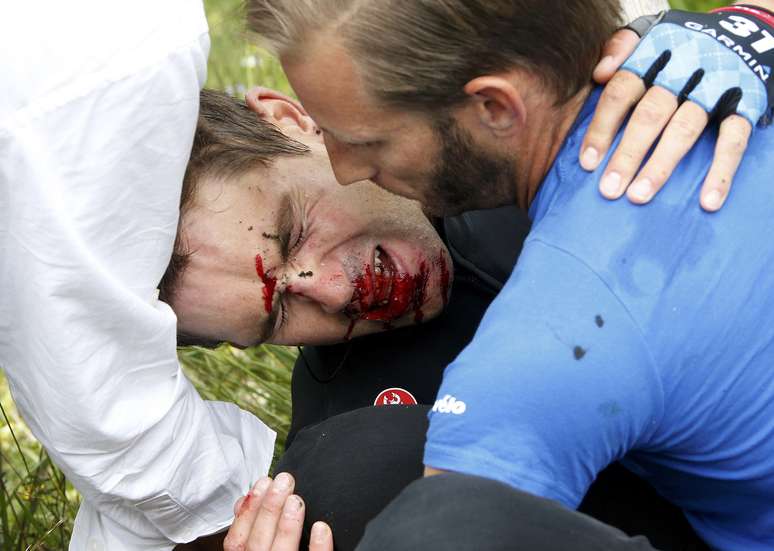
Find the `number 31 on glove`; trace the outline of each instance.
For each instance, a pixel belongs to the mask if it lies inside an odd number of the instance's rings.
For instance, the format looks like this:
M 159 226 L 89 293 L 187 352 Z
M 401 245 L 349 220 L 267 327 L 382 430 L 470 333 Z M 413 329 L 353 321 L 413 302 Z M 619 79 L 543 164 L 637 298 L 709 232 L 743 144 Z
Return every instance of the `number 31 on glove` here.
M 691 100 L 719 119 L 735 113 L 744 117 L 753 125 L 768 125 L 773 118 L 774 90 L 771 75 L 774 64 L 774 14 L 756 7 L 732 6 L 706 14 L 693 13 L 674 10 L 666 12 L 647 34 L 637 49 L 621 68 L 639 75 L 647 86 L 658 85 L 676 94 L 681 101 Z

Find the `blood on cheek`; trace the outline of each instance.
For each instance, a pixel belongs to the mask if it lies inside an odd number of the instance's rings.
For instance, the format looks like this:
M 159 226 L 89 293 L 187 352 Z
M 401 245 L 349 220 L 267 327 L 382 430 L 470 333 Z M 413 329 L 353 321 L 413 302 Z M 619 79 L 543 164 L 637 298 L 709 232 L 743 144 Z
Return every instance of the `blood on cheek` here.
M 277 283 L 277 278 L 271 275 L 270 271 L 265 271 L 263 260 L 259 253 L 255 258 L 255 265 L 256 273 L 264 285 L 262 291 L 264 302 L 264 307 L 267 314 L 271 314 L 273 307 L 273 298 Z
M 349 339 L 358 320 L 382 321 L 387 324 L 405 315 L 409 310 L 413 310 L 415 323 L 423 322 L 424 314 L 422 308 L 427 299 L 427 289 L 429 277 L 429 269 L 423 261 L 419 268 L 419 273 L 413 275 L 405 273 L 395 274 L 390 278 L 383 274 L 372 274 L 370 263 L 365 265 L 362 274 L 355 279 L 353 302 L 358 304 L 359 312 L 350 314 L 350 322 L 345 338 Z M 273 309 L 273 299 L 277 284 L 277 278 L 271 274 L 271 270 L 266 270 L 262 256 L 258 253 L 255 257 L 255 270 L 263 285 L 262 294 L 266 313 L 270 314 Z M 439 267 L 443 301 L 445 306 L 448 296 L 449 274 L 443 252 L 435 262 Z

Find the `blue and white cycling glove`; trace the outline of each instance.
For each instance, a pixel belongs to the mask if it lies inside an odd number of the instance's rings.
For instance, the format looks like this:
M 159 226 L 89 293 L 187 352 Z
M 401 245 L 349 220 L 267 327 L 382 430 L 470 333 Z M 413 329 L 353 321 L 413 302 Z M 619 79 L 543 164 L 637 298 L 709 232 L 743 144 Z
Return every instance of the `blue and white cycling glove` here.
M 774 85 L 771 75 L 774 64 L 774 14 L 759 7 L 737 5 L 719 9 L 707 14 L 670 10 L 655 18 L 641 18 L 627 27 L 645 37 L 622 67 L 642 78 L 647 86 L 658 85 L 677 95 L 680 101 L 689 100 L 695 102 L 713 116 L 722 119 L 734 112 L 748 119 L 753 124 L 768 125 L 774 117 Z

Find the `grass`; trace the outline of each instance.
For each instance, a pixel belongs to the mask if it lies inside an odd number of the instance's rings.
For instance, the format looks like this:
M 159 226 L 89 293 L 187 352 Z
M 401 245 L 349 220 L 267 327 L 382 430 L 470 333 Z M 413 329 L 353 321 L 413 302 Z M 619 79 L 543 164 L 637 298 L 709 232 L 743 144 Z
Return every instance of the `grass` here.
M 79 501 L 78 495 L 25 428 L 12 403 L 4 379 L 0 388 L 0 484 L 0 549 L 4 551 L 61 550 L 66 549 Z M 278 432 L 275 454 L 283 448 L 290 419 L 290 384 L 291 368 L 296 356 L 295 349 L 268 345 L 242 350 L 225 345 L 214 350 L 192 347 L 179 350 L 179 356 L 187 375 L 205 399 L 236 402 L 244 409 L 252 412 Z
M 15 409 L 5 380 L 0 372 L 0 494 L 0 551 L 66 550 L 79 502 L 79 496 L 31 435 Z M 262 346 L 244 350 L 222 346 L 215 350 L 192 347 L 179 350 L 179 356 L 185 372 L 205 399 L 235 402 L 244 409 L 252 412 L 277 431 L 278 435 L 275 453 L 283 448 L 290 420 L 290 384 L 291 370 L 296 354 L 295 349 L 273 346 Z M 259 84 L 289 93 L 290 89 L 277 61 L 249 42 L 243 29 L 240 8 L 241 0 L 205 0 L 212 38 L 207 87 L 223 90 L 237 96 L 243 96 L 245 90 Z
M 14 407 L 5 381 L 0 373 L 0 551 L 37 551 L 66 549 L 79 501 L 78 495 L 30 434 Z M 234 401 L 242 408 L 252 412 L 278 431 L 277 450 L 283 446 L 290 419 L 290 369 L 295 358 L 295 350 L 273 346 L 263 346 L 242 351 L 223 345 L 216 350 L 193 348 L 180 349 L 179 355 L 185 371 L 205 399 Z M 258 84 L 290 93 L 290 89 L 277 61 L 250 43 L 243 29 L 240 7 L 241 0 L 205 0 L 212 37 L 212 45 L 206 86 L 242 96 L 246 90 Z M 706 0 L 683 0 L 671 4 L 682 9 L 704 10 L 719 6 L 725 2 Z
M 212 41 L 206 87 L 226 91 L 243 98 L 245 91 L 257 85 L 275 89 L 288 94 L 293 93 L 277 60 L 253 44 L 244 27 L 244 16 L 241 8 L 242 0 L 205 0 Z

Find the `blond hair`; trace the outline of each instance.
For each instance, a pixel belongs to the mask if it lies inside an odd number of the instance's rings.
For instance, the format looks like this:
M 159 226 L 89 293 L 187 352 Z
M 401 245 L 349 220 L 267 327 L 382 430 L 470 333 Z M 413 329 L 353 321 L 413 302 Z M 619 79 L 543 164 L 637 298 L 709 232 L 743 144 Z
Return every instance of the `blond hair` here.
M 465 100 L 464 85 L 475 77 L 522 67 L 540 76 L 560 104 L 568 100 L 589 83 L 603 44 L 616 28 L 620 12 L 619 0 L 247 0 L 248 25 L 280 56 L 300 56 L 311 39 L 323 33 L 338 39 L 352 56 L 368 91 L 387 104 L 396 107 L 424 112 L 457 104 Z

